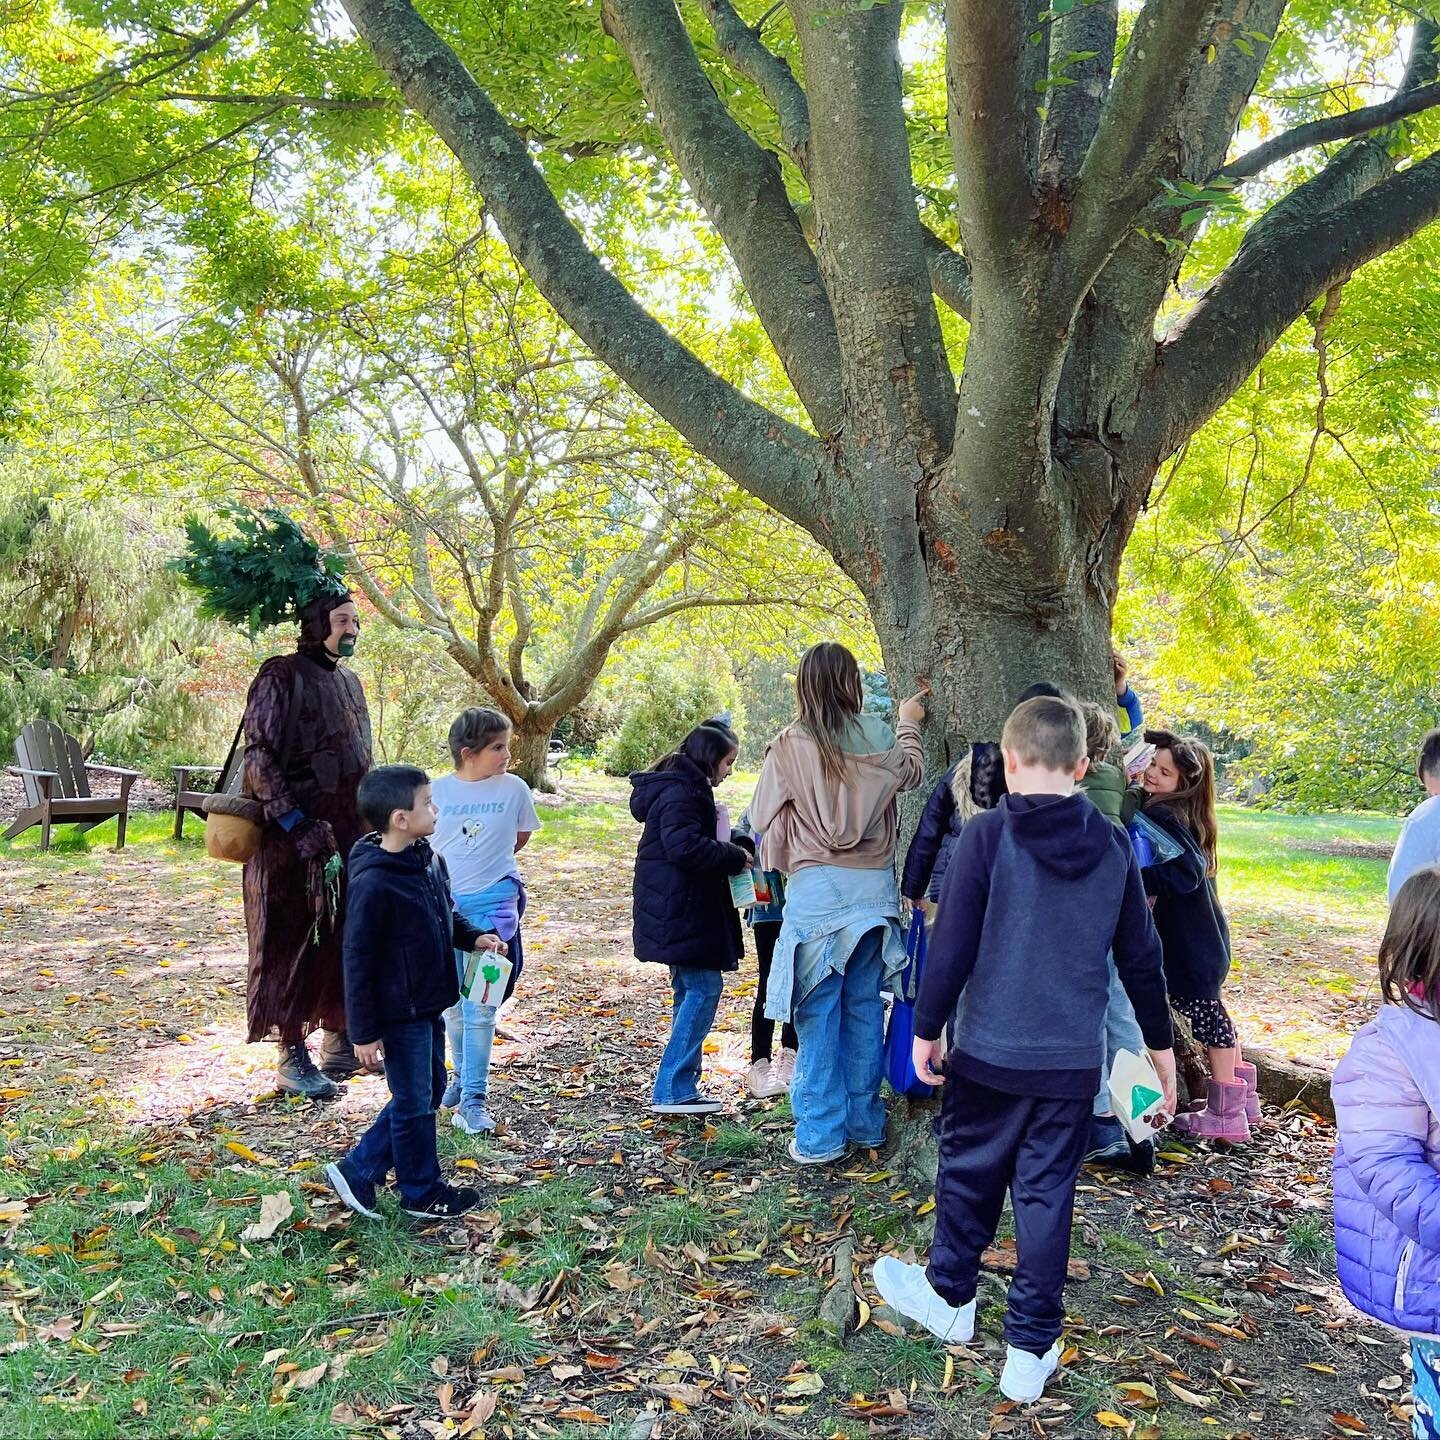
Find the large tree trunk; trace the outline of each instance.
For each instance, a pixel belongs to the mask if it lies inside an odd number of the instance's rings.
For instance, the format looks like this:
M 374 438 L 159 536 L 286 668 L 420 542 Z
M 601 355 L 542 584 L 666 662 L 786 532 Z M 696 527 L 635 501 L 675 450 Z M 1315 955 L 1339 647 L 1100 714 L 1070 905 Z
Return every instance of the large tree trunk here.
M 535 706 L 512 730 L 510 771 L 524 780 L 535 791 L 551 792 L 555 788 L 547 773 L 547 758 L 549 744 L 555 725 L 548 717 L 537 719 L 539 708 Z
M 968 742 L 997 738 L 1018 694 L 1036 681 L 1049 681 L 1083 698 L 1112 703 L 1111 620 L 1123 535 L 1109 530 L 1110 512 L 1093 517 L 1078 509 L 1058 545 L 1050 530 L 1016 521 L 1022 504 L 1008 484 L 1008 471 L 1056 466 L 1048 454 L 1037 454 L 1031 434 L 992 433 L 974 463 L 989 476 L 993 502 L 961 507 L 953 497 L 982 487 L 962 484 L 950 470 L 918 507 L 911 501 L 907 515 L 896 506 L 846 527 L 853 543 L 837 556 L 865 594 L 896 699 L 928 679 L 933 693 L 925 736 L 930 771 L 937 774 Z M 913 455 L 898 464 L 893 488 L 909 492 L 901 477 L 913 472 Z

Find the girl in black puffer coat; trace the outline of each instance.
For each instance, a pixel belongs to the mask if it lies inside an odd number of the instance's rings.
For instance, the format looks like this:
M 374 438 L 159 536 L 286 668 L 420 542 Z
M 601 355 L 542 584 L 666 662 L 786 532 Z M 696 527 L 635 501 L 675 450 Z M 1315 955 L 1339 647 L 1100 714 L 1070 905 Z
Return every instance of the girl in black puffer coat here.
M 731 772 L 738 749 L 738 737 L 722 722 L 711 721 L 692 730 L 677 750 L 648 771 L 632 775 L 631 812 L 645 826 L 637 852 L 634 882 L 633 936 L 636 958 L 670 966 L 673 994 L 672 1028 L 655 1082 L 652 1111 L 662 1114 L 706 1114 L 720 1110 L 720 1103 L 699 1093 L 703 1042 L 713 1023 L 723 985 L 722 972 L 736 969 L 744 947 L 739 915 L 727 880 L 751 864 L 753 850 L 717 835 L 718 816 L 713 791 Z

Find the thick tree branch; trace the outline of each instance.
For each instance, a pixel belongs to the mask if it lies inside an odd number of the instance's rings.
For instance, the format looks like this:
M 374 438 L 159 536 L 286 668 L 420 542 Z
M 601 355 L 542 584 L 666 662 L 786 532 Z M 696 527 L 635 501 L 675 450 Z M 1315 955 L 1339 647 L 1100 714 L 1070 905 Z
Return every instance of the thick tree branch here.
M 1202 45 L 1212 17 L 1213 0 L 1148 0 L 1134 25 L 1082 169 L 1082 186 L 1098 188 L 1097 199 L 1117 199 L 1132 188 L 1147 185 L 1159 150 L 1166 140 L 1178 98 L 1177 77 L 1183 77 Z
M 1161 180 L 1203 182 L 1223 164 L 1240 117 L 1254 89 L 1268 48 L 1258 36 L 1277 32 L 1287 0 L 1219 0 L 1214 13 L 1214 52 L 1206 45 L 1198 47 L 1178 85 L 1182 96 L 1174 118 L 1174 143 L 1151 178 L 1151 203 L 1130 221 L 1092 283 L 1074 319 L 1057 401 L 1057 426 L 1075 442 L 1065 462 L 1073 470 L 1092 460 L 1098 467 L 1096 482 L 1109 488 L 1110 451 L 1123 449 L 1138 419 L 1130 399 L 1117 404 L 1117 397 L 1135 397 L 1138 378 L 1148 374 L 1155 362 L 1155 318 L 1180 271 L 1185 254 L 1179 208 L 1157 207 Z M 1138 220 L 1148 232 L 1174 244 L 1159 243 L 1133 228 Z M 1223 41 L 1231 35 L 1247 41 L 1244 48 Z M 1123 539 L 1129 527 L 1121 525 L 1111 532 Z
M 811 134 L 811 183 L 821 267 L 834 312 L 841 349 L 842 389 L 849 422 L 862 418 L 872 444 L 913 455 L 921 468 L 935 467 L 949 450 L 954 418 L 954 385 L 935 307 L 915 199 L 898 48 L 901 4 L 835 8 L 831 0 L 790 0 L 809 85 L 824 96 L 824 121 Z
M 972 274 L 969 261 L 930 228 L 922 224 L 922 242 L 933 294 L 949 308 L 968 321 L 971 317 L 972 297 Z M 814 206 L 806 205 L 799 212 L 807 239 L 814 243 L 816 228 Z
M 1155 197 L 1155 177 L 1176 145 L 1177 112 L 1183 99 L 1184 81 L 1198 52 L 1202 52 L 1215 13 L 1214 0 L 1148 0 L 1134 25 L 1080 172 L 1065 250 L 1068 287 L 1078 286 L 1076 304 L 1139 211 Z
M 971 314 L 972 278 L 969 261 L 927 227 L 923 227 L 922 233 L 925 255 L 933 293 L 954 312 L 968 320 Z
M 1395 159 L 1381 135 L 1372 131 L 1346 143 L 1324 168 L 1275 204 L 1251 228 L 1245 239 L 1246 246 L 1268 244 L 1271 231 L 1287 227 L 1295 217 L 1329 211 L 1355 200 L 1395 173 Z M 1434 47 L 1440 27 L 1435 21 L 1421 20 L 1414 27 L 1411 52 L 1394 100 L 1433 85 L 1440 73 L 1440 58 Z
M 1225 402 L 1289 325 L 1323 294 L 1340 284 L 1364 264 L 1399 245 L 1440 216 L 1440 151 L 1336 208 L 1305 207 L 1303 187 L 1271 212 L 1263 239 L 1244 243 L 1235 259 L 1160 352 L 1158 371 L 1160 378 L 1148 411 L 1146 446 L 1159 460 L 1172 453 Z
M 806 527 L 817 524 L 817 482 L 831 466 L 816 439 L 752 401 L 715 374 L 664 329 L 599 261 L 552 195 L 521 141 L 455 54 L 405 0 L 346 0 L 347 13 L 401 93 L 452 149 L 483 196 L 515 256 L 543 294 L 602 360 L 719 468 L 772 507 Z
M 786 193 L 778 162 L 737 125 L 706 76 L 673 0 L 601 0 L 604 27 L 627 55 L 659 128 L 681 172 L 732 255 L 749 294 L 803 405 L 822 437 L 837 433 L 842 421 L 838 384 L 840 357 L 830 305 L 814 258 Z
M 963 249 L 973 262 L 1000 269 L 1035 207 L 1026 142 L 1038 95 L 1025 92 L 1025 54 L 1034 21 L 1024 4 L 1008 0 L 946 0 L 948 124 L 958 190 L 957 210 Z
M 736 71 L 750 80 L 758 87 L 777 116 L 782 140 L 790 157 L 802 174 L 808 177 L 811 123 L 807 96 L 786 61 L 768 49 L 760 37 L 760 26 L 751 27 L 745 23 L 729 0 L 699 0 L 699 4 L 710 23 L 718 49 Z
M 1047 89 L 1044 102 L 1046 112 L 1039 144 L 1038 176 L 1042 189 L 1068 194 L 1079 176 L 1088 150 L 1098 128 L 1113 72 L 1118 22 L 1118 0 L 1095 0 L 1088 4 L 1078 4 L 1050 26 L 1050 53 L 1058 58 L 1072 54 L 1090 54 L 1091 58 L 1070 64 L 1055 78 L 1071 82 Z
M 1297 126 L 1256 147 L 1218 171 L 1219 176 L 1238 181 L 1253 177 L 1281 159 L 1305 149 L 1332 141 L 1352 138 L 1385 127 L 1409 116 L 1440 105 L 1440 82 L 1397 94 L 1388 101 Z

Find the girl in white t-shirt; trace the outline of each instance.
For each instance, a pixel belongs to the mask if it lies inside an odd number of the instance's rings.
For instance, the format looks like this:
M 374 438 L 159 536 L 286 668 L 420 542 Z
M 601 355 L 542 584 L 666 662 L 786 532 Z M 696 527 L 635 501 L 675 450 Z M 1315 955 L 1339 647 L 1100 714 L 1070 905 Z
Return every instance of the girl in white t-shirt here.
M 494 709 L 468 708 L 453 722 L 448 736 L 456 772 L 433 781 L 432 796 L 439 813 L 432 844 L 447 861 L 456 907 L 470 922 L 499 934 L 507 943 L 512 972 L 504 998 L 510 997 L 524 962 L 519 925 L 526 905 L 526 894 L 515 857 L 540 826 L 529 785 L 509 772 L 511 724 Z M 441 1103 L 454 1109 L 452 1125 L 468 1133 L 484 1133 L 496 1128 L 487 1103 L 489 1066 L 498 1006 L 463 998 L 444 1015 L 454 1071 Z M 457 950 L 456 961 L 462 983 L 468 956 Z

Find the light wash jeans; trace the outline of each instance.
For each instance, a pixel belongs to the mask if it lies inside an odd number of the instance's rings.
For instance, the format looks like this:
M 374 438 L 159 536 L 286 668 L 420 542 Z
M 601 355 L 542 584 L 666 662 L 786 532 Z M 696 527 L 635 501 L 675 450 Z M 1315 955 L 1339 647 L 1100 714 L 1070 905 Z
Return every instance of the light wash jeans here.
M 883 1069 L 884 1009 L 881 993 L 887 928 L 880 924 L 862 937 L 848 957 L 843 972 L 830 971 L 796 1003 L 794 1018 L 800 1047 L 790 1095 L 796 1122 L 795 1144 L 800 1153 L 813 1157 L 830 1156 L 842 1151 L 848 1141 L 864 1147 L 882 1144 L 885 1136 L 885 1109 L 879 1095 Z
M 1119 977 L 1111 954 L 1108 958 L 1109 970 L 1109 994 L 1101 1033 L 1105 1054 L 1100 1085 L 1093 1107 L 1093 1115 L 1113 1115 L 1113 1110 L 1108 1087 L 1110 1065 L 1118 1051 L 1125 1049 L 1141 1055 L 1145 1054 L 1145 1042 L 1132 1005 Z
M 452 1067 L 461 1087 L 461 1103 L 475 1099 L 484 1099 L 488 1091 L 488 1078 L 499 1007 L 462 998 L 456 1005 L 443 1013 Z M 512 994 L 524 961 L 519 929 L 508 943 L 512 971 L 506 995 Z M 455 949 L 454 954 L 458 978 L 462 982 L 471 953 Z M 481 923 L 474 914 L 466 914 L 464 897 L 457 897 L 457 907 L 473 923 Z
M 671 1032 L 661 1059 L 653 1090 L 653 1103 L 658 1104 L 678 1104 L 698 1097 L 703 1058 L 703 1043 L 713 1024 L 723 987 L 722 971 L 672 965 L 670 969 L 673 993 L 673 1010 Z
M 499 1006 L 463 999 L 443 1014 L 452 1064 L 461 1088 L 461 1103 L 487 1097 L 488 1079 Z M 462 982 L 469 953 L 456 950 L 457 969 Z

